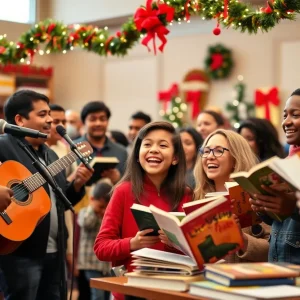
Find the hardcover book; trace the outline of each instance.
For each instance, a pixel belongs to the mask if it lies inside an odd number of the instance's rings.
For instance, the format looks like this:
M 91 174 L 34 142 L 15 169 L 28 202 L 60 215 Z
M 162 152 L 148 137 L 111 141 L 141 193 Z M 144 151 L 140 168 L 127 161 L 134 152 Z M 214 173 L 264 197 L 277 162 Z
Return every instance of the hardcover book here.
M 95 183 L 103 177 L 101 175 L 103 171 L 110 169 L 114 169 L 119 163 L 119 161 L 117 157 L 94 157 L 89 164 L 94 170 L 94 172 L 91 178 L 86 184 L 88 186 L 89 186 Z
M 175 217 L 151 205 L 150 209 L 159 226 L 167 236 L 172 245 L 193 259 L 201 270 L 205 263 L 213 263 L 219 260 L 228 254 L 234 253 L 243 246 L 243 240 L 241 230 L 232 216 L 230 200 L 222 196 L 217 199 L 194 211 L 180 221 Z
M 275 156 L 255 166 L 248 172 L 239 172 L 231 174 L 230 178 L 234 179 L 243 189 L 251 195 L 257 194 L 261 194 L 268 195 L 268 192 L 263 189 L 262 185 L 266 186 L 278 191 L 282 191 L 287 193 L 295 191 L 300 189 L 300 184 L 297 179 L 298 179 L 298 175 L 296 170 L 299 170 L 300 166 L 300 159 L 298 155 L 294 155 L 294 156 L 284 159 Z M 279 215 L 271 213 L 267 213 L 270 217 L 278 221 L 282 221 L 284 218 Z

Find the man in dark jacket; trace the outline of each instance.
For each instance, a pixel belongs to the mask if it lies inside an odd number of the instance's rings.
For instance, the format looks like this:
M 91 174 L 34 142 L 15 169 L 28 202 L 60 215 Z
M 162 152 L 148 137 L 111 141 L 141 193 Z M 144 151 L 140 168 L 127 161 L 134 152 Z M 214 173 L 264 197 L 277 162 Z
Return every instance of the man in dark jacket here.
M 66 299 L 65 290 L 65 247 L 67 235 L 64 218 L 65 205 L 55 194 L 47 183 L 40 187 L 45 189 L 51 201 L 51 210 L 37 226 L 31 236 L 20 245 L 13 253 L 0 257 L 0 268 L 3 273 L 5 282 L 0 282 L 1 287 L 6 297 L 11 300 L 37 300 L 41 299 L 62 300 Z M 49 99 L 45 96 L 29 90 L 15 92 L 5 103 L 4 111 L 6 120 L 10 123 L 37 130 L 49 135 L 52 121 L 49 105 Z M 58 173 L 54 178 L 59 186 L 73 205 L 80 201 L 84 194 L 84 185 L 90 178 L 92 173 L 81 164 L 77 169 L 74 181 L 70 183 L 66 181 L 65 172 Z M 3 164 L 10 159 L 19 162 L 32 173 L 38 172 L 32 165 L 32 161 L 18 143 L 18 139 L 10 135 L 1 135 L 0 140 L 0 160 Z M 45 140 L 26 137 L 23 141 L 29 148 L 36 158 L 46 165 L 49 165 L 58 159 L 57 155 L 44 144 Z M 39 199 L 34 199 L 34 192 L 32 201 L 39 201 Z

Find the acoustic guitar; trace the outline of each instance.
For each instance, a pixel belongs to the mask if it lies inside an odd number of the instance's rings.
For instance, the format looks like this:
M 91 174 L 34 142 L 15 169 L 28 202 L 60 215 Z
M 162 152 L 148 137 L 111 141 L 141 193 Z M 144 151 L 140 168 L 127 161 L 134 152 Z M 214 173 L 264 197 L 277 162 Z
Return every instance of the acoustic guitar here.
M 0 255 L 11 253 L 25 240 L 32 234 L 36 227 L 50 211 L 51 207 L 51 201 L 46 191 L 42 186 L 46 183 L 45 179 L 38 173 L 32 174 L 28 169 L 18 162 L 14 161 L 7 161 L 0 165 L 0 185 L 9 187 L 13 190 L 14 194 L 9 205 L 6 210 L 0 213 Z M 65 156 L 59 159 L 48 166 L 48 169 L 53 177 L 71 165 L 77 160 L 77 156 L 72 151 Z M 93 150 L 88 142 L 76 143 L 78 149 L 84 157 L 89 157 Z

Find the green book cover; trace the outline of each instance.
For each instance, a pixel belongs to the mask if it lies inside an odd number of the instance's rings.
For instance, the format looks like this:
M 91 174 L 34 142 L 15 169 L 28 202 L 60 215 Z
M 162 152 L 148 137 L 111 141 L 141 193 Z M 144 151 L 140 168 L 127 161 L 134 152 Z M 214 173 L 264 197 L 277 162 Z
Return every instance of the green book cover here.
M 149 236 L 155 236 L 159 235 L 158 232 L 160 229 L 153 215 L 149 209 L 148 207 L 141 205 L 137 204 L 133 204 L 132 208 L 131 206 L 131 211 L 133 215 L 138 227 L 140 231 L 147 229 L 153 229 L 154 231 L 146 235 Z
M 262 188 L 262 185 L 266 186 L 278 191 L 289 192 L 296 191 L 295 187 L 286 180 L 276 172 L 270 168 L 271 162 L 276 159 L 276 157 L 257 165 L 248 172 L 241 172 L 235 173 L 230 176 L 233 179 L 246 191 L 251 195 L 257 194 L 270 195 L 269 193 Z M 272 213 L 266 213 L 272 218 L 278 221 L 282 221 L 285 217 Z

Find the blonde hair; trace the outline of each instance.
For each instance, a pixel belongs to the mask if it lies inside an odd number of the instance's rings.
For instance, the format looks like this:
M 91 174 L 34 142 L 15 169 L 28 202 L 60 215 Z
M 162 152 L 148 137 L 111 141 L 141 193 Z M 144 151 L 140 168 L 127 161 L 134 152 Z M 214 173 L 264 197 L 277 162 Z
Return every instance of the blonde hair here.
M 217 130 L 210 134 L 205 140 L 202 147 L 205 147 L 210 139 L 215 135 L 219 134 L 225 137 L 228 143 L 229 153 L 233 157 L 234 161 L 234 167 L 233 172 L 248 171 L 259 162 L 258 158 L 256 156 L 253 152 L 248 143 L 243 137 L 234 131 L 221 129 L 217 129 Z M 211 192 L 215 192 L 215 186 L 214 181 L 209 179 L 204 171 L 202 164 L 202 158 L 198 153 L 198 157 L 195 165 L 194 172 L 195 179 L 196 183 L 196 187 L 194 193 L 194 199 L 200 199 L 204 198 L 206 193 Z

